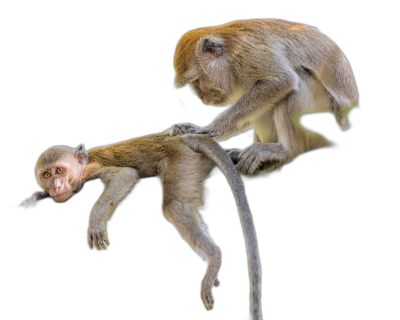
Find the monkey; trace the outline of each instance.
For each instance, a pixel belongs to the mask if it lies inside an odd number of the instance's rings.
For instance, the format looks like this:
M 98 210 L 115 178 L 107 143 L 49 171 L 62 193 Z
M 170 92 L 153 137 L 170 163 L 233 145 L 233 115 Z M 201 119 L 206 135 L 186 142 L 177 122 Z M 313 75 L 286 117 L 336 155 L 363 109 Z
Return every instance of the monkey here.
M 178 87 L 190 84 L 203 103 L 219 106 L 231 103 L 231 107 L 226 110 L 209 125 L 203 128 L 190 124 L 175 125 L 170 132 L 172 136 L 186 133 L 206 135 L 215 139 L 223 139 L 252 127 L 255 129 L 254 143 L 242 151 L 237 149 L 227 150 L 232 159 L 242 173 L 252 175 L 261 169 L 269 171 L 280 167 L 303 152 L 331 145 L 329 141 L 319 134 L 311 132 L 302 127 L 299 122 L 301 115 L 314 112 L 327 111 L 333 112 L 343 131 L 349 127 L 347 115 L 351 108 L 358 104 L 358 91 L 353 73 L 348 61 L 337 45 L 314 27 L 302 24 L 279 20 L 250 20 L 236 21 L 225 25 L 197 29 L 187 32 L 180 40 L 176 48 L 174 63 L 176 74 L 176 83 Z
M 226 177 L 234 194 L 240 217 L 246 245 L 250 282 L 250 310 L 254 320 L 262 320 L 261 297 L 261 267 L 256 234 L 252 216 L 247 200 L 243 184 L 235 167 L 227 153 L 211 138 L 199 135 L 183 135 L 172 137 L 165 133 L 142 137 L 103 147 L 91 149 L 86 152 L 82 145 L 75 149 L 64 146 L 56 146 L 45 151 L 39 158 L 36 165 L 35 174 L 39 184 L 45 191 L 37 192 L 21 204 L 26 206 L 43 199 L 51 197 L 57 202 L 64 202 L 81 190 L 85 182 L 99 178 L 105 183 L 105 190 L 91 211 L 88 233 L 88 241 L 90 248 L 105 249 L 109 244 L 106 224 L 118 204 L 133 187 L 140 178 L 160 176 L 163 187 L 163 212 L 166 219 L 172 223 L 195 251 L 207 256 L 209 261 L 208 267 L 202 282 L 201 297 L 207 310 L 212 310 L 214 303 L 211 287 L 220 285 L 217 277 L 221 262 L 221 251 L 208 234 L 197 207 L 202 205 L 203 191 L 202 184 L 216 163 Z

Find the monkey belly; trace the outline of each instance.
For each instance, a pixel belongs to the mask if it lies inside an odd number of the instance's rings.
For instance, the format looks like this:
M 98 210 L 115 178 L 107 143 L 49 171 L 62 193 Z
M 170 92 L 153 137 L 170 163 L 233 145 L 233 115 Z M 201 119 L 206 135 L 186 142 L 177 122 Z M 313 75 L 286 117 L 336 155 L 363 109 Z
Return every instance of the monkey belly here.
M 255 142 L 271 143 L 275 143 L 278 142 L 278 138 L 274 121 L 273 116 L 273 110 L 268 110 L 268 111 L 264 113 L 261 117 L 257 118 L 253 123 L 253 125 L 255 129 Z
M 298 91 L 297 90 L 268 110 L 254 121 L 253 125 L 255 129 L 255 142 L 272 143 L 280 142 L 281 138 L 280 132 L 287 131 L 283 126 L 291 126 L 296 127 L 295 131 L 304 131 L 305 129 L 300 126 L 299 119 L 302 115 L 315 112 L 331 111 L 330 100 L 326 89 L 319 81 L 306 71 L 302 69 L 295 72 L 299 75 Z
M 303 70 L 299 72 L 299 78 L 298 90 L 295 91 L 268 110 L 253 122 L 255 130 L 255 142 L 270 143 L 277 143 L 281 145 L 285 151 L 287 159 L 290 159 L 301 153 L 329 145 L 329 141 L 319 134 L 310 132 L 300 125 L 300 119 L 302 115 L 315 112 L 319 112 L 331 110 L 330 101 L 327 91 L 323 85 L 310 74 Z

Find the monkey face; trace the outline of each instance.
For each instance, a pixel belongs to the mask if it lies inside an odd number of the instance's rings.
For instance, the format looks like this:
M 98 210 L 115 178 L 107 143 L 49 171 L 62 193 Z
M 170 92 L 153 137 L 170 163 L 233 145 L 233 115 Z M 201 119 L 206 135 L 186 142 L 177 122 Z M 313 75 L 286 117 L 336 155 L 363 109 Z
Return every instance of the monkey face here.
M 82 170 L 88 159 L 85 158 L 86 161 L 82 162 L 82 157 L 88 157 L 81 147 L 74 151 L 74 150 L 68 147 L 54 147 L 43 153 L 39 159 L 36 168 L 36 177 L 41 187 L 57 202 L 63 202 L 69 199 L 73 194 L 77 192 Z
M 218 105 L 222 105 L 227 103 L 228 97 L 228 93 L 224 89 L 217 87 L 204 73 L 194 80 L 190 82 L 190 83 L 198 96 L 205 104 Z
M 40 169 L 37 173 L 38 181 L 41 186 L 55 201 L 60 202 L 64 202 L 72 196 L 74 188 L 78 179 L 75 178 L 76 174 L 76 168 L 70 166 L 68 161 L 58 161 L 50 166 Z
M 228 50 L 225 46 L 225 42 L 223 38 L 209 35 L 201 39 L 195 38 L 201 34 L 196 33 L 192 34 L 189 31 L 181 40 L 177 47 L 175 58 L 175 66 L 177 73 L 176 82 L 178 86 L 182 86 L 187 83 L 190 83 L 198 96 L 205 104 L 222 105 L 232 101 L 230 97 L 235 85 L 234 76 L 229 67 L 227 54 Z

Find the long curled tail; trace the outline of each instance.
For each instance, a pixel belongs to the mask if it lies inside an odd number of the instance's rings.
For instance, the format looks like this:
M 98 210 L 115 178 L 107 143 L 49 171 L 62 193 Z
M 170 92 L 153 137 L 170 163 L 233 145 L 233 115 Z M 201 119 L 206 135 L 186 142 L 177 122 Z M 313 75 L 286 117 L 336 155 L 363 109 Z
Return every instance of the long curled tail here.
M 253 320 L 262 320 L 261 295 L 261 281 L 262 275 L 256 233 L 251 212 L 248 203 L 242 181 L 236 169 L 227 153 L 214 141 L 206 136 L 200 135 L 184 135 L 183 138 L 187 146 L 196 152 L 202 153 L 215 162 L 227 179 L 230 185 L 236 200 L 246 244 L 250 282 L 250 308 Z

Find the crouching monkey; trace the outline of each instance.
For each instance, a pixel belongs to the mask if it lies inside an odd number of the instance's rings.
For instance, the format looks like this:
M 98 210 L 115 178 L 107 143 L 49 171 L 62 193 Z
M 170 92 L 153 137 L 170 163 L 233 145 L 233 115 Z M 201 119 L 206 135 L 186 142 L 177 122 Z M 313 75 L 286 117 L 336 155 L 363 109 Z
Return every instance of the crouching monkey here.
M 302 114 L 319 111 L 332 111 L 343 128 L 347 127 L 347 113 L 358 101 L 358 93 L 355 80 L 350 66 L 345 56 L 334 42 L 314 28 L 306 25 L 277 20 L 253 20 L 251 21 L 238 21 L 216 27 L 203 28 L 190 31 L 182 37 L 177 46 L 175 56 L 176 80 L 178 87 L 190 83 L 204 104 L 220 105 L 232 103 L 231 107 L 221 114 L 213 123 L 202 129 L 190 124 L 178 125 L 173 128 L 171 135 L 190 133 L 202 134 L 218 139 L 230 136 L 253 126 L 255 130 L 255 143 L 243 151 L 233 150 L 229 154 L 241 172 L 251 174 L 262 166 L 273 169 L 289 161 L 301 153 L 328 145 L 328 141 L 320 135 L 309 132 L 300 126 L 299 119 Z
M 217 276 L 221 263 L 221 251 L 206 232 L 200 215 L 196 208 L 202 204 L 202 184 L 215 164 L 221 169 L 230 184 L 236 200 L 246 243 L 250 280 L 250 309 L 254 320 L 262 320 L 261 299 L 261 269 L 256 234 L 251 214 L 241 179 L 229 156 L 216 142 L 206 136 L 190 135 L 170 137 L 166 134 L 157 134 L 130 140 L 110 146 L 95 148 L 85 152 L 82 146 L 76 149 L 62 146 L 50 148 L 41 155 L 36 166 L 36 177 L 44 191 L 36 193 L 22 204 L 26 204 L 51 196 L 56 202 L 63 202 L 81 190 L 86 181 L 100 178 L 106 185 L 105 190 L 93 208 L 90 217 L 88 240 L 91 248 L 95 245 L 98 250 L 109 244 L 106 223 L 120 201 L 132 188 L 139 179 L 159 175 L 163 185 L 163 211 L 167 220 L 174 224 L 182 235 L 194 249 L 206 255 L 209 260 L 207 272 L 202 282 L 201 297 L 207 309 L 212 309 L 214 302 L 211 290 L 213 285 L 218 286 Z

